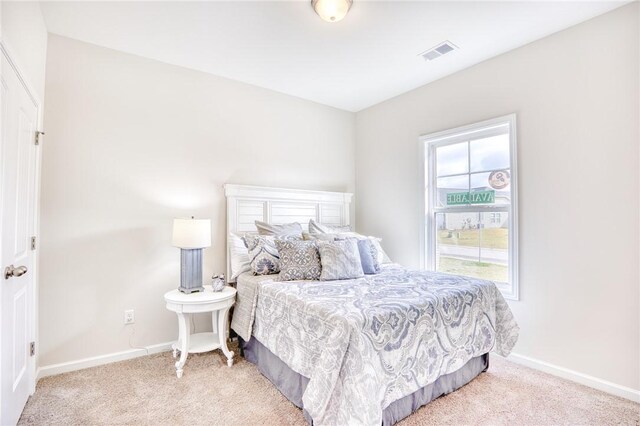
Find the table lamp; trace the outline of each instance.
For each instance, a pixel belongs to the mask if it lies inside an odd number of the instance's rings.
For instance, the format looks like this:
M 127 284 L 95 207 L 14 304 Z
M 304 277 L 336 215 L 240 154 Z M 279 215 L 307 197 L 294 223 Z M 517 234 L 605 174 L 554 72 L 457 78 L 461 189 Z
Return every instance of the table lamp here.
M 207 219 L 174 219 L 172 245 L 181 249 L 181 277 L 179 290 L 184 293 L 191 293 L 205 290 L 202 284 L 202 249 L 211 246 L 211 222 Z

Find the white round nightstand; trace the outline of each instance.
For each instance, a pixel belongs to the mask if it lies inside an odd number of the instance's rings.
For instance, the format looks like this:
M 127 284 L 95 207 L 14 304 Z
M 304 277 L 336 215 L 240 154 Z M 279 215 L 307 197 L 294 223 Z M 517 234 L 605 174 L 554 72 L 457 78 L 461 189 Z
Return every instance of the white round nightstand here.
M 226 286 L 221 292 L 213 292 L 211 286 L 206 285 L 203 292 L 185 294 L 176 289 L 164 294 L 167 309 L 177 313 L 179 325 L 179 340 L 172 345 L 174 359 L 177 355 L 177 351 L 180 350 L 180 359 L 175 363 L 177 378 L 182 377 L 184 366 L 189 353 L 199 353 L 211 351 L 220 348 L 226 357 L 228 366 L 232 366 L 234 353 L 230 351 L 227 346 L 228 329 L 227 327 L 229 310 L 235 302 L 236 289 Z M 192 313 L 212 312 L 213 332 L 191 334 L 190 321 Z

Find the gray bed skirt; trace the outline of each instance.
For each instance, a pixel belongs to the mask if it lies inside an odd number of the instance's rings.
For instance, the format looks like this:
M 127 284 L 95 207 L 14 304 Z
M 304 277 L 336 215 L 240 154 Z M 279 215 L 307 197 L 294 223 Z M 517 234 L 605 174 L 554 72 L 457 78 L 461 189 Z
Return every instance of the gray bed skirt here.
M 489 355 L 488 353 L 470 360 L 457 371 L 439 377 L 435 382 L 420 389 L 415 392 L 392 403 L 383 410 L 383 425 L 393 425 L 414 412 L 434 399 L 452 392 L 467 384 L 481 373 L 487 370 L 489 365 Z M 270 380 L 283 395 L 295 405 L 303 410 L 303 416 L 312 425 L 312 419 L 303 407 L 302 396 L 308 384 L 309 379 L 295 372 L 277 356 L 256 339 L 252 338 L 247 342 L 239 338 L 241 353 L 248 361 L 256 365 L 262 374 Z

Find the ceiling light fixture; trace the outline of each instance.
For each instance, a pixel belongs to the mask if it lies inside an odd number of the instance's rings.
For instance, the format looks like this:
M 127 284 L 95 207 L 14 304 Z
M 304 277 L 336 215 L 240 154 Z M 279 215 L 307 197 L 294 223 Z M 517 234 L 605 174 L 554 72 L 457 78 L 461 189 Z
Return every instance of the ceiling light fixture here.
M 338 22 L 344 18 L 352 5 L 353 1 L 351 0 L 311 0 L 311 4 L 316 13 L 324 20 L 328 22 Z

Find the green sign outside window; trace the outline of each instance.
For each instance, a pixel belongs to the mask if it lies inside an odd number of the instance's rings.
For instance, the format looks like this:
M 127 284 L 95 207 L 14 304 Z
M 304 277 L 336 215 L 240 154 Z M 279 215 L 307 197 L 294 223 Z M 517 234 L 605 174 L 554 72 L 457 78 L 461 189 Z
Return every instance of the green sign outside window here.
M 450 193 L 447 194 L 447 205 L 457 205 L 480 204 L 491 204 L 495 203 L 495 191 L 491 190 L 485 191 L 464 192 Z

